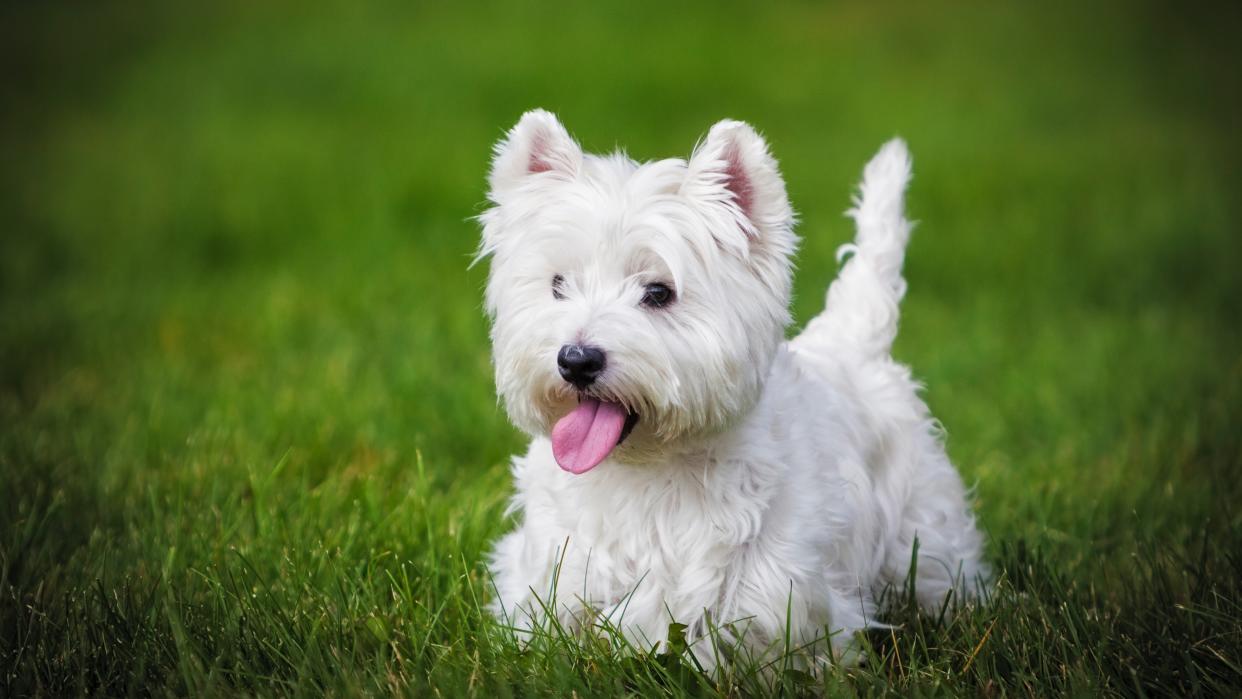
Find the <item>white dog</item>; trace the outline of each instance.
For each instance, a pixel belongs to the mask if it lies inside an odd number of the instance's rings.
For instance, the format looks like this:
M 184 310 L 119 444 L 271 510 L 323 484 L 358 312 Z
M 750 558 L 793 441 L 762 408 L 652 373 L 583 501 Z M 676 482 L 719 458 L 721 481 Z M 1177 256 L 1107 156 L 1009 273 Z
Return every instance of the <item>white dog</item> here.
M 855 632 L 874 624 L 879 591 L 904 584 L 913 560 L 918 601 L 928 609 L 975 595 L 987 577 L 978 531 L 963 487 L 908 369 L 889 357 L 905 285 L 900 272 L 911 225 L 903 218 L 903 197 L 912 166 L 903 141 L 893 140 L 868 164 L 854 210 L 857 240 L 840 252 L 852 254 L 827 294 L 826 309 L 786 343 L 795 221 L 778 168 L 763 139 L 744 122 L 721 121 L 689 158 L 638 163 L 621 154 L 586 155 L 550 112 L 527 112 L 495 150 L 480 255 L 492 257 L 487 292 L 497 388 L 514 423 L 533 437 L 527 454 L 513 461 L 519 526 L 499 541 L 491 557 L 496 613 L 519 629 L 535 628 L 553 614 L 571 630 L 607 622 L 644 647 L 666 640 L 670 621 L 682 622 L 699 658 L 711 663 L 717 638 L 763 650 L 785 643 L 787 628 L 795 644 L 831 636 L 838 653 Z

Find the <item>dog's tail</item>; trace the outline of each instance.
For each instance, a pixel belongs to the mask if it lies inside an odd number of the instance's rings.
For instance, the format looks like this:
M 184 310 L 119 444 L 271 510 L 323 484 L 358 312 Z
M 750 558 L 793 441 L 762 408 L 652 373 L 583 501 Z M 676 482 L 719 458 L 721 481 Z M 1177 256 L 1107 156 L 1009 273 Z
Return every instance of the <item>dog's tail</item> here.
M 900 139 L 893 139 L 884 145 L 865 167 L 861 184 L 852 209 L 846 213 L 855 220 L 857 232 L 854 243 L 842 246 L 837 253 L 838 259 L 849 258 L 828 290 L 825 310 L 810 323 L 794 342 L 796 348 L 815 351 L 842 350 L 858 352 L 865 358 L 879 358 L 888 355 L 896 335 L 899 315 L 898 305 L 906 290 L 906 282 L 900 274 L 912 224 L 904 218 L 904 193 L 911 176 L 911 161 L 906 144 Z

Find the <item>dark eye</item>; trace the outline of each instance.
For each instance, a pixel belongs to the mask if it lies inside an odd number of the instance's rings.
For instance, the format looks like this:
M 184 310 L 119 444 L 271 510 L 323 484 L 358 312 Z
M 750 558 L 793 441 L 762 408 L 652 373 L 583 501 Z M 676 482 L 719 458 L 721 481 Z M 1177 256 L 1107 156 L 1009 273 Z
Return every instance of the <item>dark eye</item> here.
M 557 273 L 552 279 L 552 294 L 555 299 L 560 300 L 565 298 L 563 291 L 564 277 Z
M 668 285 L 661 283 L 652 283 L 645 287 L 641 303 L 650 308 L 661 308 L 665 307 L 673 302 L 675 298 L 674 292 Z

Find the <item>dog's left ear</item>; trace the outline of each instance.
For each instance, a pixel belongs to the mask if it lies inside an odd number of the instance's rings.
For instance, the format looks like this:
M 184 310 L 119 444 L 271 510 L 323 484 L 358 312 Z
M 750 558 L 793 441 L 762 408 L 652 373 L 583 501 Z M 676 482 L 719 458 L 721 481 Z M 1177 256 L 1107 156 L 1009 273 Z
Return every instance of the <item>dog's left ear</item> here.
M 787 237 L 790 233 L 794 217 L 777 162 L 771 155 L 764 139 L 747 123 L 724 119 L 713 126 L 706 137 L 695 149 L 689 161 L 687 177 L 681 188 L 682 195 L 698 200 L 726 207 L 740 230 L 752 245 L 770 236 Z M 725 245 L 733 241 L 721 240 Z
M 554 114 L 541 109 L 535 109 L 525 113 L 504 139 L 496 144 L 489 181 L 492 201 L 499 203 L 512 191 L 530 181 L 530 177 L 538 175 L 566 179 L 575 178 L 582 165 L 583 153 L 580 146 L 569 134 Z

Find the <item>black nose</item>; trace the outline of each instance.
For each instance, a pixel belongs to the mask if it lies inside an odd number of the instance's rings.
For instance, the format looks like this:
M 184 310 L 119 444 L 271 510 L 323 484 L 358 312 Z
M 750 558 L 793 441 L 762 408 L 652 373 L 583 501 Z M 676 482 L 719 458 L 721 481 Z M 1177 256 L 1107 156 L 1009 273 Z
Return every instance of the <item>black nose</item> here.
M 592 384 L 602 372 L 606 363 L 605 353 L 598 348 L 573 344 L 568 344 L 561 347 L 557 359 L 560 374 L 564 380 L 572 384 L 579 389 L 583 389 Z

